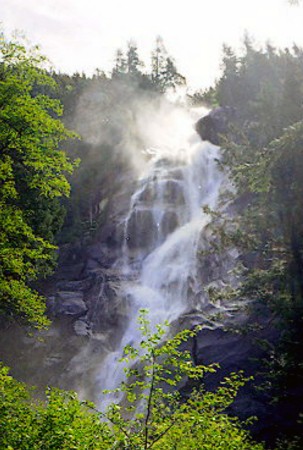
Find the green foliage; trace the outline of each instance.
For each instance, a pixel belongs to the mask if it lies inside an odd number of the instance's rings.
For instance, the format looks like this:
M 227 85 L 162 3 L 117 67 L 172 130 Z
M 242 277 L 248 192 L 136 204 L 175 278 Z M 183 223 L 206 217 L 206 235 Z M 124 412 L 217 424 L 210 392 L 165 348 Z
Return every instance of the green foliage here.
M 119 405 L 111 404 L 105 414 L 112 425 L 117 441 L 113 448 L 126 449 L 209 449 L 213 448 L 224 449 L 230 448 L 237 449 L 244 449 L 249 445 L 251 449 L 263 449 L 262 445 L 251 442 L 247 433 L 242 429 L 239 421 L 235 418 L 228 417 L 224 412 L 233 401 L 240 387 L 247 381 L 242 374 L 232 374 L 224 380 L 215 392 L 206 392 L 201 383 L 204 375 L 215 371 L 217 366 L 213 365 L 208 366 L 194 365 L 189 351 L 181 349 L 182 343 L 195 336 L 199 329 L 193 330 L 183 330 L 173 337 L 162 342 L 167 330 L 158 324 L 156 333 L 152 333 L 146 315 L 146 311 L 142 310 L 139 321 L 143 339 L 140 344 L 140 349 L 128 345 L 125 349 L 125 356 L 121 361 L 128 364 L 126 370 L 126 380 L 117 389 L 108 392 L 122 393 L 124 399 Z M 184 379 L 199 381 L 200 388 L 192 392 L 187 400 L 183 399 L 178 389 Z
M 0 370 L 0 420 L 1 426 L 0 447 L 4 449 L 32 450 L 83 449 L 140 450 L 152 448 L 162 450 L 181 449 L 206 449 L 261 450 L 265 447 L 261 444 L 254 443 L 237 418 L 231 418 L 224 411 L 233 402 L 238 390 L 246 381 L 242 374 L 232 374 L 224 380 L 215 392 L 206 392 L 202 387 L 198 390 L 194 390 L 187 400 L 182 399 L 177 389 L 184 378 L 200 381 L 206 373 L 215 372 L 215 366 L 194 366 L 189 353 L 181 350 L 180 346 L 189 338 L 194 336 L 197 331 L 185 330 L 164 342 L 165 329 L 161 326 L 157 326 L 157 332 L 151 333 L 145 311 L 141 311 L 140 326 L 143 338 L 139 348 L 126 346 L 123 361 L 131 364 L 126 370 L 127 380 L 114 391 L 123 393 L 124 399 L 120 405 L 111 404 L 105 413 L 99 413 L 91 403 L 79 401 L 76 394 L 53 389 L 47 390 L 47 402 L 32 401 L 27 388 L 8 375 L 8 369 L 3 366 Z
M 303 124 L 302 119 L 303 89 L 302 50 L 294 45 L 292 49 L 278 50 L 269 45 L 264 49 L 256 49 L 247 36 L 244 43 L 245 51 L 240 57 L 228 47 L 224 48 L 223 72 L 212 92 L 218 104 L 236 107 L 237 119 L 221 143 L 223 156 L 221 164 L 227 168 L 236 189 L 234 218 L 220 216 L 215 224 L 217 231 L 216 245 L 221 249 L 237 245 L 242 253 L 241 283 L 229 296 L 263 303 L 270 309 L 281 328 L 281 340 L 277 346 L 269 346 L 268 359 L 265 371 L 272 400 L 278 403 L 282 409 L 291 405 L 293 426 L 300 409 L 300 402 L 297 397 L 302 385 L 303 377 L 303 225 L 302 206 L 303 182 Z M 225 292 L 214 293 L 224 299 Z
M 290 308 L 303 300 L 302 269 L 303 221 L 301 203 L 303 191 L 302 177 L 303 163 L 302 153 L 303 135 L 302 111 L 303 89 L 302 50 L 294 45 L 292 50 L 276 50 L 268 44 L 266 49 L 256 49 L 248 37 L 244 40 L 245 53 L 241 56 L 236 55 L 230 47 L 224 47 L 223 72 L 215 87 L 216 96 L 220 104 L 237 107 L 238 115 L 235 127 L 224 141 L 222 165 L 228 166 L 231 177 L 237 190 L 238 203 L 245 203 L 246 211 L 239 214 L 229 235 L 229 244 L 236 243 L 249 254 L 251 261 L 246 286 L 248 296 L 278 305 L 277 297 L 281 298 L 283 304 Z M 220 235 L 222 244 L 228 240 L 220 225 Z M 256 287 L 255 297 L 252 291 L 252 286 Z M 220 222 L 225 227 L 226 219 Z
M 111 448 L 112 437 L 109 427 L 100 421 L 98 415 L 91 413 L 91 407 L 89 403 L 79 401 L 76 394 L 71 392 L 65 392 L 55 389 L 48 390 L 46 403 L 31 400 L 28 389 L 8 375 L 8 369 L 4 367 L 0 371 L 0 397 L 1 401 L 0 412 L 1 433 L 0 438 L 0 448 L 10 450 L 52 450 L 63 449 L 67 450 L 76 449 L 91 450 Z
M 65 175 L 72 172 L 74 166 L 59 147 L 61 141 L 75 136 L 69 132 L 58 118 L 62 113 L 60 102 L 38 92 L 44 87 L 51 89 L 55 87 L 54 80 L 47 75 L 43 65 L 45 61 L 35 48 L 28 51 L 19 42 L 6 40 L 1 34 L 0 47 L 0 163 L 0 234 L 1 238 L 0 251 L 0 309 L 2 313 L 22 319 L 39 328 L 47 324 L 47 320 L 43 314 L 45 308 L 43 299 L 30 287 L 30 283 L 37 278 L 50 273 L 54 259 L 54 250 L 53 241 L 54 235 L 60 225 L 62 212 L 57 198 L 69 195 L 69 184 Z

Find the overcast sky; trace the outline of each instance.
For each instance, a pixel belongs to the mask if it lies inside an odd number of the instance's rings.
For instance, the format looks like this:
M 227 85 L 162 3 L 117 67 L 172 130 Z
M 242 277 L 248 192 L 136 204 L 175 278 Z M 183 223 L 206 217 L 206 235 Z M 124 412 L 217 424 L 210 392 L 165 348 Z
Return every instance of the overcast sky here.
M 218 76 L 221 52 L 223 42 L 239 47 L 245 31 L 255 38 L 257 43 L 263 43 L 269 40 L 278 46 L 291 46 L 293 42 L 303 46 L 303 6 L 290 6 L 287 0 L 95 0 L 0 0 L 0 17 L 4 30 L 8 33 L 15 29 L 23 30 L 31 42 L 40 44 L 44 53 L 50 58 L 56 69 L 69 72 L 84 71 L 91 74 L 97 67 L 108 71 L 113 65 L 114 55 L 117 48 L 126 46 L 127 41 L 132 40 L 136 41 L 141 55 L 147 65 L 156 36 L 161 35 L 168 51 L 175 59 L 179 71 L 187 77 L 189 85 L 195 88 L 207 86 Z

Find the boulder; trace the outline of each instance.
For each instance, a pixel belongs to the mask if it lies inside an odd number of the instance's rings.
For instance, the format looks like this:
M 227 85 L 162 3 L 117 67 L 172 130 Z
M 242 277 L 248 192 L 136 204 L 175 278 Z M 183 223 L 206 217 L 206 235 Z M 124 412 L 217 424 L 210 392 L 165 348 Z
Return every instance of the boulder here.
M 73 325 L 73 329 L 74 329 L 76 335 L 81 336 L 91 336 L 92 333 L 90 325 L 86 318 L 80 318 L 80 319 L 75 321 Z
M 235 108 L 227 106 L 222 106 L 214 109 L 207 115 L 198 120 L 199 121 L 195 124 L 195 128 L 202 140 L 208 141 L 216 145 L 220 144 L 220 134 L 226 134 L 228 131 L 230 123 L 235 120 L 236 116 L 236 112 Z
M 83 292 L 65 291 L 59 291 L 56 296 L 56 301 L 54 305 L 54 311 L 55 315 L 59 315 L 80 316 L 85 315 L 88 309 L 83 299 Z

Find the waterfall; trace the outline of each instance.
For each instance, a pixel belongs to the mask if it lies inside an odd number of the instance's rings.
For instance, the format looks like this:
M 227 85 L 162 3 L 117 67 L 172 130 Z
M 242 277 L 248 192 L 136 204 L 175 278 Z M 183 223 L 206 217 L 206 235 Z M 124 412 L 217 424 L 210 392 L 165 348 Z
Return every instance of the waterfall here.
M 166 320 L 171 323 L 192 307 L 196 293 L 201 290 L 199 278 L 197 274 L 197 253 L 203 230 L 212 218 L 202 210 L 205 204 L 213 209 L 217 207 L 220 189 L 224 178 L 215 161 L 219 158 L 219 148 L 207 142 L 202 142 L 193 129 L 194 120 L 193 113 L 182 112 L 182 129 L 180 129 L 180 115 L 173 117 L 168 128 L 167 117 L 165 122 L 166 134 L 160 133 L 156 125 L 155 139 L 151 140 L 147 151 L 149 158 L 148 166 L 139 180 L 137 188 L 131 199 L 128 214 L 123 220 L 124 236 L 123 254 L 115 265 L 123 275 L 121 286 L 121 294 L 128 306 L 128 322 L 122 339 L 118 348 L 107 356 L 101 364 L 97 382 L 101 389 L 115 389 L 124 378 L 123 365 L 117 361 L 123 356 L 123 349 L 128 344 L 135 345 L 141 339 L 137 323 L 138 312 L 142 308 L 148 309 L 151 328 Z M 107 398 L 101 395 L 98 406 L 103 410 L 112 401 L 118 401 L 122 398 L 112 395 Z M 205 298 L 194 306 L 203 310 Z

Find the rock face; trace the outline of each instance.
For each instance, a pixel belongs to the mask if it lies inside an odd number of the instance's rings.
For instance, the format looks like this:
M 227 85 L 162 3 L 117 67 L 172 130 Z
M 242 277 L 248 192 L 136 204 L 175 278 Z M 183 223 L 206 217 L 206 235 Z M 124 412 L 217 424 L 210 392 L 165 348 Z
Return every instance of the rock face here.
M 76 291 L 58 291 L 57 295 L 54 302 L 53 311 L 54 315 L 63 315 L 78 316 L 76 317 L 82 316 L 86 313 L 88 309 L 83 299 L 83 293 Z
M 242 371 L 246 377 L 253 376 L 254 380 L 247 383 L 241 388 L 235 401 L 229 409 L 230 413 L 239 417 L 243 420 L 253 416 L 258 417 L 258 421 L 254 421 L 250 429 L 255 438 L 269 442 L 278 434 L 279 428 L 283 429 L 283 417 L 268 401 L 268 395 L 263 391 L 256 388 L 264 381 L 261 374 L 264 369 L 264 363 L 268 357 L 265 348 L 259 343 L 267 342 L 269 346 L 274 344 L 279 338 L 280 334 L 279 329 L 273 322 L 273 317 L 264 306 L 259 306 L 255 312 L 249 314 L 239 312 L 235 315 L 225 319 L 224 326 L 215 326 L 205 325 L 195 338 L 183 346 L 190 351 L 196 364 L 208 365 L 216 362 L 220 367 L 215 373 L 206 375 L 203 381 L 206 389 L 212 390 L 216 388 L 223 379 L 232 373 Z M 186 397 L 194 383 L 187 383 L 182 389 L 182 393 Z
M 203 117 L 195 124 L 195 128 L 202 140 L 206 140 L 216 145 L 220 145 L 220 134 L 224 134 L 227 133 L 230 123 L 235 120 L 236 116 L 236 112 L 234 108 L 227 106 L 223 106 L 225 107 L 220 107 L 213 110 L 207 115 Z
M 126 239 L 128 248 L 132 250 L 139 248 L 145 248 L 147 252 L 152 246 L 155 239 L 155 228 L 154 218 L 151 209 L 134 209 L 132 212 L 127 224 L 126 235 Z

